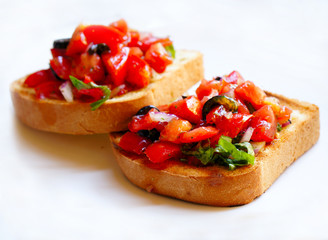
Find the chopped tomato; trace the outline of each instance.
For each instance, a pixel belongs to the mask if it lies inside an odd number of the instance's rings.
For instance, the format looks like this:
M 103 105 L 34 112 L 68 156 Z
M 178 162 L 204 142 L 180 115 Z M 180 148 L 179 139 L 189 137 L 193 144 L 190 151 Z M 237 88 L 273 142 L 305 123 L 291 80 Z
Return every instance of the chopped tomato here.
M 235 92 L 236 95 L 241 99 L 249 102 L 257 109 L 259 109 L 261 106 L 266 96 L 265 92 L 260 88 L 256 86 L 253 82 L 249 81 L 247 81 L 236 87 Z
M 172 119 L 164 128 L 161 132 L 160 135 L 160 140 L 163 141 L 175 142 L 178 143 L 178 139 L 180 134 L 183 132 L 185 132 L 191 130 L 192 126 L 191 123 L 185 120 L 179 119 Z
M 246 105 L 243 101 L 237 98 L 235 98 L 238 104 L 238 112 L 240 113 L 244 113 L 248 114 L 250 113 L 249 110 Z
M 238 84 L 238 85 L 244 82 L 245 81 L 244 79 L 238 71 L 234 71 L 229 74 L 230 75 L 225 76 L 225 81 L 232 84 Z
M 109 76 L 110 81 L 114 86 L 118 86 L 124 83 L 127 73 L 127 65 L 129 53 L 129 48 L 127 47 L 123 47 L 119 52 L 114 55 L 111 53 L 102 54 L 102 58 Z
M 111 93 L 111 97 L 118 96 L 122 95 L 128 92 L 132 89 L 128 84 L 122 84 L 118 86 L 113 89 L 112 89 Z
M 169 109 L 170 113 L 174 114 L 177 116 L 196 124 L 201 120 L 202 108 L 201 103 L 197 97 L 193 96 L 189 96 L 189 97 L 174 102 L 170 105 Z
M 142 57 L 143 55 L 143 54 L 142 50 L 138 47 L 130 47 L 130 55 L 134 55 L 138 57 Z
M 63 83 L 59 81 L 48 81 L 37 85 L 35 88 L 36 96 L 39 99 L 51 98 L 52 99 L 63 99 L 63 97 L 59 89 L 59 86 Z
M 66 49 L 64 49 L 52 48 L 51 51 L 51 55 L 52 53 L 53 58 L 60 56 L 66 56 Z
M 181 147 L 180 145 L 169 142 L 156 142 L 147 147 L 145 151 L 145 153 L 151 162 L 156 163 L 164 162 L 165 161 L 172 158 L 177 158 L 182 156 Z
M 127 23 L 124 19 L 120 19 L 120 20 L 114 22 L 109 25 L 112 27 L 113 27 L 121 32 L 125 34 L 128 32 L 128 27 Z
M 99 88 L 93 88 L 89 89 L 83 89 L 77 90 L 75 97 L 81 101 L 84 102 L 94 102 L 99 100 L 103 98 L 104 94 L 102 90 Z
M 151 144 L 151 140 L 147 139 L 149 138 L 142 137 L 138 135 L 135 133 L 130 132 L 126 132 L 121 138 L 119 144 L 118 144 L 122 149 L 126 151 L 135 153 L 139 155 L 143 153 L 147 147 Z
M 203 79 L 202 78 L 200 86 L 199 86 L 196 90 L 197 97 L 201 100 L 206 96 L 211 95 L 212 91 L 215 90 L 220 91 L 221 87 L 221 82 L 217 80 L 212 80 L 210 81 Z
M 161 43 L 164 47 L 172 45 L 172 41 L 168 38 L 161 38 L 155 37 L 151 34 L 145 34 L 144 36 L 140 37 L 139 42 L 138 40 L 138 45 L 144 53 L 146 53 L 148 49 L 149 49 L 151 45 L 157 43 Z
M 80 24 L 75 30 L 71 38 L 69 45 L 67 46 L 67 50 L 66 52 L 67 56 L 72 56 L 77 53 L 81 53 L 85 52 L 88 46 L 88 43 L 85 36 L 83 32 L 86 27 L 85 25 Z
M 281 124 L 283 124 L 287 122 L 290 118 L 292 111 L 292 109 L 286 106 L 281 106 L 279 113 L 276 114 L 278 122 Z
M 251 122 L 250 126 L 254 128 L 254 131 L 251 140 L 258 142 L 263 141 L 270 142 L 275 139 L 274 138 L 277 130 L 277 120 L 271 106 L 269 105 L 265 105 L 253 113 L 254 116 Z
M 71 61 L 67 58 L 62 56 L 57 56 L 59 57 L 56 57 L 51 60 L 50 61 L 50 65 L 51 67 L 59 78 L 66 80 L 69 80 L 69 76 L 71 75 L 71 65 L 72 65 Z
M 200 141 L 208 139 L 218 134 L 219 130 L 214 127 L 208 126 L 206 127 L 199 127 L 194 129 L 190 131 L 181 133 L 179 140 L 183 143 L 199 142 Z
M 87 75 L 93 81 L 97 83 L 102 81 L 105 77 L 105 68 L 99 55 L 95 53 L 91 55 L 87 53 L 81 53 L 83 54 L 74 57 L 72 63 L 71 75 L 79 79 L 84 79 Z
M 134 30 L 130 30 L 128 33 L 130 36 L 130 40 L 128 44 L 129 47 L 138 47 L 138 42 L 140 38 L 140 36 L 139 32 Z
M 134 55 L 130 55 L 128 59 L 128 71 L 126 81 L 132 85 L 138 88 L 142 88 L 148 85 L 152 74 L 151 73 L 151 69 L 149 65 L 142 59 L 141 58 Z
M 162 130 L 163 128 L 161 124 L 157 121 L 155 121 L 151 118 L 150 113 L 156 111 L 156 110 L 151 109 L 147 114 L 143 115 L 137 115 L 133 117 L 128 126 L 129 130 L 132 132 L 137 132 L 140 130 L 150 130 L 156 128 L 160 128 L 157 130 Z
M 168 65 L 172 63 L 173 61 L 172 57 L 170 56 L 161 43 L 158 42 L 151 45 L 145 54 L 145 60 L 156 72 L 160 73 L 164 72 L 167 66 Z
M 52 73 L 50 69 L 46 69 L 48 70 L 43 70 L 35 72 L 36 73 L 31 74 L 25 79 L 24 84 L 28 87 L 35 87 L 42 83 L 46 82 L 50 80 L 56 80 L 56 79 Z

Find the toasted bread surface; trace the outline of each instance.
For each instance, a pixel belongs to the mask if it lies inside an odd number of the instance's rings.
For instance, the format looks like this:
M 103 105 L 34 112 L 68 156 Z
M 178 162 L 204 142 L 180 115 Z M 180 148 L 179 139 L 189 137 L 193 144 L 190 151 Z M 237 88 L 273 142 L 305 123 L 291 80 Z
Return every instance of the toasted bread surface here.
M 282 129 L 275 140 L 265 147 L 255 158 L 255 164 L 238 168 L 232 171 L 227 170 L 227 168 L 220 166 L 213 166 L 199 167 L 188 165 L 182 162 L 174 161 L 163 166 L 158 166 L 150 165 L 148 159 L 124 151 L 117 146 L 119 140 L 122 133 L 114 133 L 110 134 L 113 150 L 117 161 L 124 174 L 131 182 L 147 191 L 195 203 L 217 206 L 231 206 L 247 204 L 265 192 L 287 167 L 314 145 L 318 140 L 320 131 L 319 108 L 315 105 L 267 92 L 267 95 L 277 97 L 282 105 L 290 106 L 294 111 L 291 118 L 292 124 Z
M 16 115 L 21 121 L 30 127 L 45 131 L 69 134 L 82 135 L 102 133 L 106 133 L 125 130 L 131 116 L 137 112 L 140 108 L 146 105 L 159 105 L 168 103 L 182 94 L 189 88 L 197 82 L 202 79 L 204 74 L 202 54 L 196 51 L 182 50 L 176 51 L 176 58 L 172 64 L 168 66 L 165 72 L 161 74 L 154 74 L 150 84 L 146 88 L 128 93 L 124 95 L 107 100 L 98 110 L 91 111 L 90 104 L 76 101 L 71 102 L 67 102 L 63 100 L 43 99 L 36 99 L 34 89 L 23 87 L 24 78 L 18 80 L 12 83 L 10 90 L 13 103 Z

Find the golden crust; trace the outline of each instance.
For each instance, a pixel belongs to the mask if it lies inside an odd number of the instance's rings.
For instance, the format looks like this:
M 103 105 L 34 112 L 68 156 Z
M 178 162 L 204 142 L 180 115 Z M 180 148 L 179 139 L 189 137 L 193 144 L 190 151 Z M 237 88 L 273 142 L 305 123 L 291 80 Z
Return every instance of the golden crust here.
M 45 131 L 60 133 L 82 135 L 111 132 L 125 130 L 131 116 L 135 114 L 140 108 L 146 105 L 157 105 L 166 104 L 178 97 L 194 84 L 203 78 L 204 72 L 202 54 L 196 51 L 178 50 L 173 64 L 169 66 L 163 74 L 156 74 L 151 83 L 145 88 L 141 90 L 132 92 L 106 101 L 98 110 L 92 112 L 89 103 L 81 103 L 76 101 L 70 102 L 48 99 L 40 100 L 35 98 L 34 90 L 22 87 L 22 84 L 25 78 L 20 79 L 12 83 L 10 90 L 15 112 L 18 118 L 24 123 L 30 127 Z
M 294 111 L 292 115 L 292 124 L 286 127 L 279 133 L 279 137 L 275 140 L 257 155 L 254 165 L 239 168 L 231 172 L 224 167 L 216 166 L 200 167 L 190 166 L 180 162 L 174 162 L 168 165 L 162 170 L 151 168 L 145 159 L 125 152 L 117 147 L 117 143 L 121 134 L 117 133 L 110 134 L 113 150 L 119 165 L 126 177 L 134 184 L 148 191 L 191 202 L 216 206 L 231 206 L 247 204 L 266 191 L 285 169 L 315 144 L 319 137 L 320 126 L 319 119 L 319 109 L 315 105 L 288 98 L 275 94 L 267 93 L 267 94 L 278 98 L 282 104 L 292 107 Z

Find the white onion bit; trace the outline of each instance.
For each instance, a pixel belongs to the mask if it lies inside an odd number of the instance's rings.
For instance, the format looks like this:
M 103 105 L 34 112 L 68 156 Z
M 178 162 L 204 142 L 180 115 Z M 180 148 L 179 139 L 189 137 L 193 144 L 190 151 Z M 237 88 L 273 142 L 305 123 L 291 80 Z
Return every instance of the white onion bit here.
M 256 154 L 258 153 L 265 147 L 266 143 L 267 142 L 264 141 L 260 142 L 251 142 L 252 147 L 253 145 L 254 153 Z
M 64 98 L 67 102 L 71 102 L 73 101 L 73 97 L 72 86 L 70 82 L 71 81 L 67 81 L 65 82 L 59 86 L 59 90 L 60 90 Z
M 150 112 L 149 114 L 152 120 L 156 122 L 169 122 L 173 119 L 177 118 L 176 116 L 172 114 L 168 114 L 163 112 Z
M 250 127 L 248 127 L 241 139 L 240 142 L 249 142 L 251 138 L 254 131 L 254 128 Z

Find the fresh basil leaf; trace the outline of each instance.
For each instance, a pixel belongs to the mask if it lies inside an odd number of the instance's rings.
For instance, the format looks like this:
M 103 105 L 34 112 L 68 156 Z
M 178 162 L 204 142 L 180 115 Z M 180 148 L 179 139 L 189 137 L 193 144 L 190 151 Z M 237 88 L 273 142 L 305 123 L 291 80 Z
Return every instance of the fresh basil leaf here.
M 170 45 L 165 47 L 165 49 L 174 60 L 175 58 L 175 52 L 176 54 L 173 44 Z
M 72 76 L 69 76 L 71 81 L 73 85 L 73 86 L 79 90 L 84 89 L 90 89 L 91 87 L 91 86 L 76 78 Z
M 282 126 L 279 122 L 277 125 L 277 130 L 279 133 L 282 129 Z

